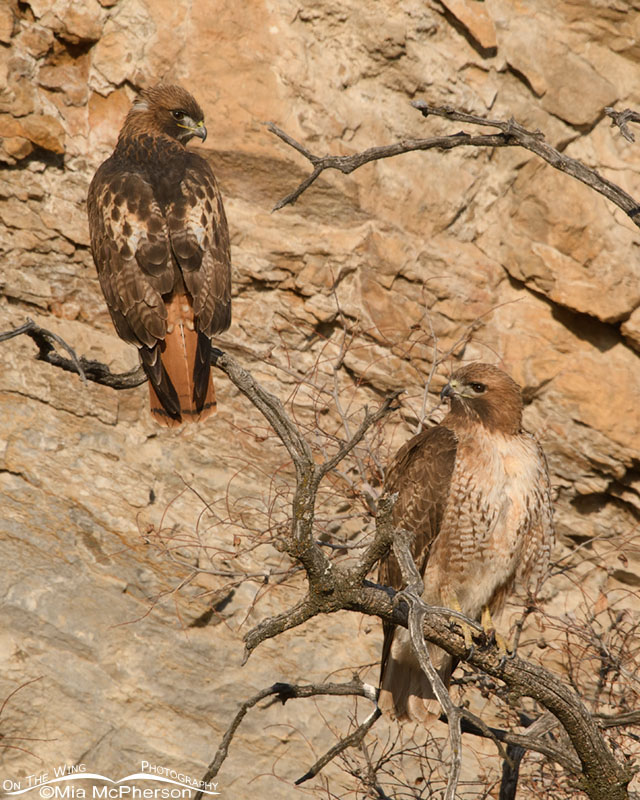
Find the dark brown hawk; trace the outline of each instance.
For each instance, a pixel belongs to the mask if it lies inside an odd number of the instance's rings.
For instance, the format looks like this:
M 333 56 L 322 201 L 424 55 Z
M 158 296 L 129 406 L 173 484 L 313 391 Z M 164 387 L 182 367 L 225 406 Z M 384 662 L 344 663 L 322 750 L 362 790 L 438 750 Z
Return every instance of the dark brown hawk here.
M 399 495 L 393 511 L 394 526 L 414 532 L 413 557 L 424 580 L 423 600 L 430 605 L 454 607 L 470 618 L 479 619 L 485 609 L 498 615 L 516 583 L 532 588 L 546 572 L 554 539 L 549 478 L 545 457 L 535 438 L 522 430 L 523 403 L 520 387 L 503 371 L 489 364 L 470 363 L 454 373 L 441 395 L 451 401 L 449 413 L 439 425 L 421 432 L 399 450 L 387 474 L 386 489 Z M 397 718 L 425 721 L 437 711 L 432 686 L 413 655 L 406 630 L 385 623 L 381 670 L 380 707 Z M 392 554 L 380 565 L 379 582 L 398 589 L 403 587 L 399 565 Z M 452 656 L 429 644 L 431 658 L 446 686 L 455 667 Z
M 210 367 L 211 337 L 229 327 L 231 319 L 230 245 L 227 223 L 218 185 L 207 160 L 185 148 L 191 137 L 206 138 L 203 112 L 193 97 L 180 86 L 161 84 L 142 92 L 126 116 L 114 152 L 98 169 L 89 187 L 88 212 L 92 252 L 101 287 L 118 335 L 138 347 L 141 361 L 149 380 L 151 413 L 159 424 L 171 427 L 186 421 L 200 421 L 215 411 L 216 403 Z

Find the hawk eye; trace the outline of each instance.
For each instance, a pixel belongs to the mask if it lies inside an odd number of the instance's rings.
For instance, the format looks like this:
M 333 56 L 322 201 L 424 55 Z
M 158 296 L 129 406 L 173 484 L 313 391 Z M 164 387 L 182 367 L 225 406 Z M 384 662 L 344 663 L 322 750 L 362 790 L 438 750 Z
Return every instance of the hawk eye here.
M 172 110 L 171 113 L 174 119 L 178 121 L 182 120 L 185 116 L 185 112 L 178 110 Z
M 470 384 L 470 388 L 472 389 L 474 393 L 479 394 L 481 394 L 485 392 L 487 388 L 485 384 L 478 382 L 474 382 Z

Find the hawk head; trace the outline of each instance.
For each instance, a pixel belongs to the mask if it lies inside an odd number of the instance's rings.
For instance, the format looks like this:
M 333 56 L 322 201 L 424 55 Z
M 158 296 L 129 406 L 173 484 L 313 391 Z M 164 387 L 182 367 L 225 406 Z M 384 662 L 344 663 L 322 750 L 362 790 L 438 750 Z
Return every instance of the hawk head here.
M 186 145 L 194 135 L 205 141 L 207 134 L 202 110 L 192 95 L 180 86 L 168 84 L 159 84 L 151 88 L 142 91 L 130 110 L 120 133 L 120 138 L 138 133 L 164 134 Z
M 481 363 L 470 363 L 454 372 L 441 393 L 441 399 L 449 398 L 451 405 L 450 415 L 457 424 L 480 423 L 490 430 L 510 434 L 517 434 L 521 428 L 523 404 L 520 386 L 506 373 L 493 365 Z

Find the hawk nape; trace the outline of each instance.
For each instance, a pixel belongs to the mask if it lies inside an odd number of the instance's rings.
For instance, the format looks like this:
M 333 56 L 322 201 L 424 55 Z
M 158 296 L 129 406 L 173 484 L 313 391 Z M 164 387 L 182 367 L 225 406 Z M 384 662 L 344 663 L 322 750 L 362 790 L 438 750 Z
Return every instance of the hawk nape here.
M 498 615 L 517 582 L 532 587 L 547 571 L 554 536 L 548 469 L 542 449 L 532 435 L 522 430 L 522 397 L 520 387 L 506 373 L 491 364 L 471 363 L 456 371 L 441 394 L 451 402 L 449 413 L 439 425 L 421 432 L 399 450 L 387 473 L 386 490 L 399 493 L 393 512 L 394 526 L 414 533 L 412 555 L 424 581 L 424 601 L 430 605 L 455 607 L 471 619 L 478 619 L 485 610 Z M 426 722 L 440 711 L 431 685 L 414 655 L 406 630 L 387 623 L 384 627 L 379 708 L 399 718 Z M 455 666 L 454 659 L 441 649 L 428 644 L 431 659 L 446 687 Z M 402 587 L 402 576 L 396 558 L 390 554 L 380 566 L 379 582 L 397 589 Z
M 180 86 L 161 84 L 142 92 L 126 116 L 114 152 L 98 169 L 89 187 L 88 212 L 92 252 L 101 287 L 118 335 L 138 347 L 142 364 L 149 380 L 151 412 L 158 423 L 172 428 L 186 421 L 201 421 L 215 411 L 216 403 L 210 367 L 211 336 L 227 329 L 231 321 L 230 250 L 227 223 L 217 182 L 207 160 L 185 148 L 191 137 L 207 138 L 203 112 L 193 97 Z

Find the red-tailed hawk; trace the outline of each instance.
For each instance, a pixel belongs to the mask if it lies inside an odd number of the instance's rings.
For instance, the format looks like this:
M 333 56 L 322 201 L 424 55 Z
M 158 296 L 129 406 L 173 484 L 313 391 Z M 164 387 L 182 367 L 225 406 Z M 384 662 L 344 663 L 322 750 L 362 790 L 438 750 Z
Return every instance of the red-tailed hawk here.
M 387 474 L 386 489 L 399 495 L 393 511 L 394 526 L 415 533 L 412 554 L 424 581 L 424 601 L 431 605 L 455 607 L 470 618 L 479 619 L 485 608 L 497 615 L 517 582 L 531 587 L 546 573 L 554 537 L 548 470 L 542 449 L 533 436 L 521 430 L 523 403 L 520 387 L 503 371 L 489 364 L 472 363 L 456 371 L 440 395 L 450 399 L 450 411 L 441 424 L 417 434 L 399 450 Z M 427 720 L 435 711 L 433 688 L 413 655 L 406 630 L 385 623 L 379 707 L 400 719 Z M 392 553 L 380 566 L 379 582 L 397 589 L 403 587 L 400 569 Z M 455 664 L 451 656 L 429 644 L 430 657 L 447 687 Z
M 210 368 L 211 336 L 227 329 L 231 322 L 230 250 L 227 223 L 217 182 L 207 160 L 185 148 L 191 137 L 206 139 L 203 112 L 193 97 L 180 86 L 161 84 L 142 92 L 127 115 L 113 153 L 98 169 L 89 187 L 88 212 L 92 252 L 101 287 L 118 335 L 138 347 L 143 368 L 149 379 L 151 413 L 159 424 L 172 427 L 187 421 L 200 421 L 215 411 L 216 402 Z

